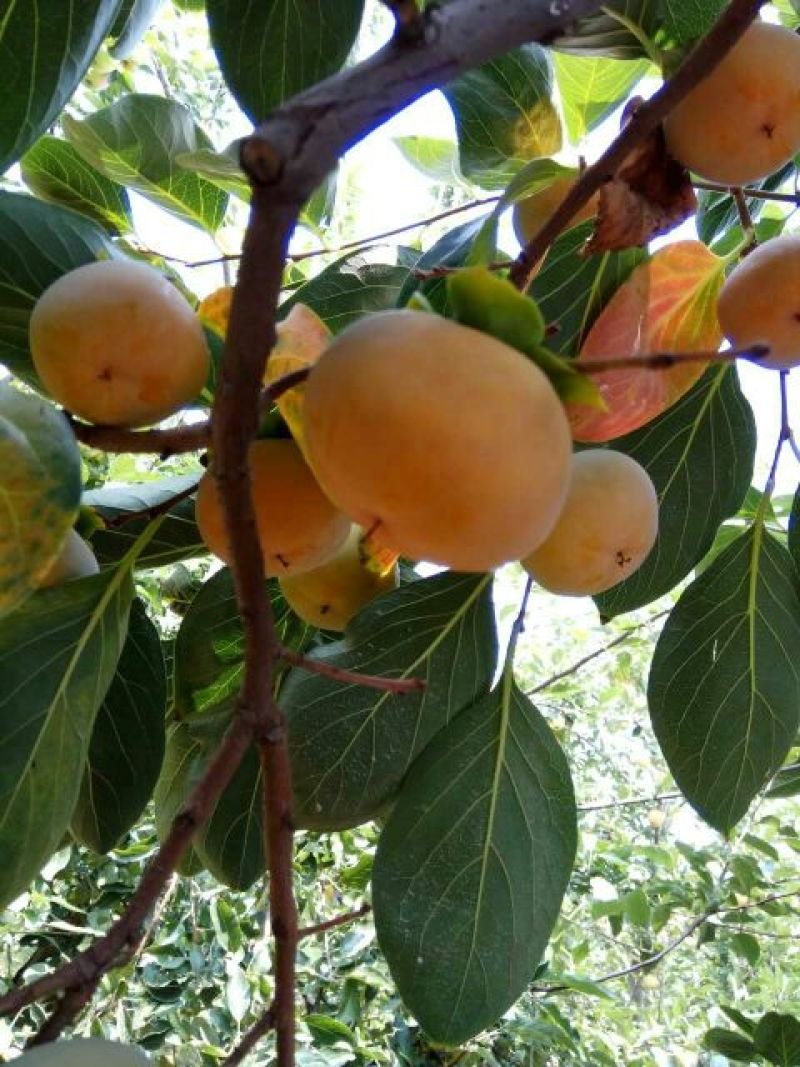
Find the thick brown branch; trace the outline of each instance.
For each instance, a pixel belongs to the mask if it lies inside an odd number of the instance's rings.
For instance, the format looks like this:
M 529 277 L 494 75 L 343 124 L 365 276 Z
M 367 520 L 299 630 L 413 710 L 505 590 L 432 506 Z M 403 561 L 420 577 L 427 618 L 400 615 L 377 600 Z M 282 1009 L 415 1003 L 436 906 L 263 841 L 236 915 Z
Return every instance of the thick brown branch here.
M 732 0 L 711 30 L 697 45 L 673 77 L 645 104 L 638 110 L 612 144 L 597 161 L 586 169 L 554 212 L 523 250 L 511 268 L 510 279 L 521 290 L 527 290 L 539 260 L 577 212 L 606 181 L 610 180 L 633 149 L 639 146 L 659 125 L 679 102 L 714 69 L 740 38 L 757 15 L 766 0 Z
M 148 865 L 140 883 L 127 905 L 124 913 L 110 928 L 107 933 L 82 952 L 50 974 L 20 988 L 15 988 L 0 998 L 0 1015 L 13 1014 L 21 1008 L 60 990 L 70 992 L 81 989 L 93 990 L 103 975 L 114 966 L 120 958 L 134 951 L 142 936 L 148 916 L 188 847 L 196 830 L 206 822 L 217 800 L 230 781 L 251 741 L 251 732 L 241 720 L 236 720 L 229 730 L 219 750 L 182 811 L 175 820 L 168 836 Z
M 316 674 L 324 676 L 341 683 L 359 685 L 399 695 L 426 690 L 426 681 L 420 678 L 396 679 L 365 674 L 348 670 L 326 662 L 301 655 L 288 648 L 280 647 L 278 653 L 281 659 L 295 667 Z
M 156 453 L 167 459 L 173 455 L 204 449 L 208 445 L 209 424 L 205 421 L 189 425 L 163 429 L 133 430 L 120 427 L 93 425 L 71 420 L 72 428 L 78 441 L 90 447 L 113 453 Z

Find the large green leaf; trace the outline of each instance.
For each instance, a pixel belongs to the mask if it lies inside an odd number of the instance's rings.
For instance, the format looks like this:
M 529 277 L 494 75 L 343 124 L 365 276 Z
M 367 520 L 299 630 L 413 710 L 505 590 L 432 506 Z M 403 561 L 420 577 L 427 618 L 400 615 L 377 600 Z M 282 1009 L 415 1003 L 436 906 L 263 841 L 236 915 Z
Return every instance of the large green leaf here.
M 245 755 L 232 780 L 222 795 L 208 822 L 195 841 L 195 849 L 200 860 L 217 879 L 230 888 L 241 891 L 250 887 L 266 870 L 262 824 L 262 783 L 258 753 L 252 745 Z
M 513 51 L 490 63 L 462 75 L 445 87 L 444 92 L 455 114 L 461 171 L 466 178 L 486 188 L 503 188 L 523 164 L 534 158 L 553 155 L 561 148 L 562 137 L 560 119 L 551 99 L 553 89 L 552 68 L 547 51 L 538 45 L 530 44 Z
M 297 824 L 323 829 L 338 829 L 370 820 L 397 790 L 409 766 L 436 733 L 489 688 L 496 661 L 496 639 L 492 607 L 490 576 L 447 573 L 408 584 L 374 601 L 351 622 L 343 639 L 312 653 L 312 659 L 352 671 L 405 679 L 420 678 L 426 682 L 425 692 L 396 695 L 353 683 L 345 683 L 298 669 L 289 674 L 281 695 L 281 704 L 288 720 Z
M 800 573 L 800 487 L 798 487 L 794 497 L 788 523 L 788 547 L 799 575 Z
M 711 27 L 722 12 L 728 5 L 728 0 L 662 0 L 664 16 L 664 29 L 668 37 L 680 44 L 689 44 L 703 36 Z
M 81 265 L 115 255 L 113 245 L 102 228 L 73 211 L 51 205 L 26 195 L 0 191 L 0 359 L 13 373 L 34 384 L 38 384 L 30 354 L 28 336 L 30 314 L 36 301 L 47 288 L 63 274 Z
M 613 442 L 613 449 L 627 453 L 643 465 L 652 478 L 659 497 L 659 529 L 656 544 L 642 567 L 631 577 L 595 599 L 602 615 L 608 618 L 638 608 L 667 593 L 690 572 L 710 548 L 721 523 L 739 509 L 752 479 L 756 439 L 754 419 L 733 368 L 716 366 L 709 369 L 691 391 L 665 413 L 645 427 Z
M 569 138 L 574 143 L 580 142 L 586 134 L 597 126 L 626 99 L 632 89 L 648 72 L 650 65 L 647 60 L 631 61 L 568 54 L 562 52 L 554 54 L 554 67 Z
M 71 822 L 72 835 L 81 843 L 101 854 L 111 850 L 137 821 L 151 796 L 161 769 L 165 748 L 166 674 L 160 638 L 141 601 L 135 600 L 132 607 L 127 635 L 112 682 L 95 720 L 79 797 Z
M 110 50 L 112 56 L 121 61 L 131 56 L 154 21 L 159 10 L 166 0 L 135 0 L 126 3 L 127 10 L 118 17 L 114 27 L 114 35 L 116 39 Z
M 239 165 L 238 154 L 228 150 L 217 152 L 210 148 L 201 148 L 195 151 L 178 154 L 175 158 L 175 162 L 179 167 L 202 177 L 229 194 L 249 203 L 251 194 L 250 184 Z
M 613 0 L 595 12 L 572 23 L 552 43 L 555 49 L 582 56 L 604 57 L 628 60 L 646 57 L 648 51 L 643 42 L 642 37 L 654 38 L 663 25 L 664 15 L 662 0 Z
M 364 0 L 338 0 L 334 3 L 321 3 L 317 0 L 262 0 L 257 4 L 244 0 L 207 0 L 207 11 L 212 42 L 226 82 L 241 108 L 254 123 L 263 120 L 271 110 L 288 98 L 339 70 L 349 55 L 359 30 L 364 8 Z
M 193 600 L 183 620 L 175 645 L 175 702 L 179 713 L 185 720 L 213 712 L 219 714 L 231 711 L 242 682 L 244 659 L 244 633 L 237 605 L 232 575 L 228 568 L 222 568 L 205 583 Z M 281 594 L 276 579 L 267 582 L 273 612 L 275 629 L 279 639 L 283 644 L 298 651 L 305 650 L 314 639 L 316 631 L 292 613 Z
M 61 119 L 67 136 L 82 158 L 112 180 L 134 189 L 178 218 L 215 233 L 224 220 L 228 199 L 226 194 L 211 182 L 178 164 L 177 157 L 203 149 L 214 149 L 211 141 L 195 122 L 187 108 L 176 101 L 153 95 L 131 93 L 80 121 L 68 116 Z
M 410 771 L 380 839 L 373 872 L 373 894 L 377 935 L 401 996 L 431 1038 L 448 1045 L 459 1045 L 493 1023 L 514 1003 L 534 977 L 560 909 L 576 853 L 576 809 L 567 761 L 539 712 L 517 688 L 509 673 L 501 686 L 464 711 L 439 733 Z
M 46 134 L 21 159 L 21 173 L 26 184 L 40 198 L 69 208 L 89 217 L 114 233 L 128 233 L 132 227 L 131 208 L 126 190 L 88 164 L 70 143 Z
M 752 800 L 784 761 L 797 731 L 800 708 L 800 604 L 792 562 L 785 548 L 758 521 L 732 544 L 685 591 L 667 621 L 655 649 L 648 687 L 648 697 L 653 728 L 677 785 L 700 815 L 713 826 L 726 834 L 745 813 Z
M 0 624 L 0 676 L 3 680 L 0 709 L 0 850 L 4 858 L 0 873 L 0 906 L 5 906 L 24 889 L 62 839 L 78 797 L 95 717 L 114 675 L 127 631 L 129 611 L 134 591 L 128 568 L 66 583 L 37 593 Z
M 792 1015 L 769 1012 L 760 1019 L 754 1033 L 754 1042 L 757 1051 L 771 1063 L 781 1067 L 796 1067 L 800 1062 L 800 1022 Z
M 426 271 L 443 266 L 452 267 L 465 265 L 476 240 L 488 228 L 492 215 L 485 215 L 451 228 L 419 258 L 415 266 L 419 271 Z M 415 292 L 419 292 L 438 313 L 448 315 L 452 311 L 445 277 L 435 278 L 422 282 L 409 272 L 405 281 L 397 297 L 397 306 L 404 306 Z
M 576 356 L 593 323 L 605 305 L 646 255 L 640 248 L 588 257 L 581 256 L 581 251 L 592 231 L 593 222 L 587 221 L 568 230 L 552 245 L 529 290 L 530 295 L 536 300 L 548 323 L 557 327 L 557 332 L 548 339 L 548 346 L 564 356 Z
M 698 195 L 698 208 L 696 216 L 696 223 L 698 235 L 702 241 L 709 245 L 728 231 L 732 227 L 739 227 L 741 223 L 739 212 L 732 195 L 727 193 L 700 191 Z M 796 170 L 796 163 L 792 161 L 777 172 L 758 182 L 750 183 L 749 187 L 764 190 L 778 190 Z M 766 199 L 749 197 L 746 201 L 749 213 L 753 221 L 757 221 L 768 203 Z
M 295 303 L 303 303 L 316 312 L 333 333 L 337 333 L 365 314 L 394 307 L 401 289 L 410 274 L 404 267 L 368 263 L 356 254 L 351 254 L 335 262 L 296 291 L 280 308 L 279 317 L 283 319 Z
M 193 788 L 197 783 L 202 767 L 202 759 L 205 749 L 203 740 L 193 735 L 182 722 L 175 722 L 168 728 L 163 765 L 153 794 L 156 829 L 160 840 L 165 840 L 175 818 L 183 808 Z M 193 846 L 184 855 L 178 869 L 185 876 L 193 875 L 204 868 Z
M 51 405 L 37 397 L 22 393 L 8 383 L 0 383 L 0 617 L 8 613 L 32 593 L 48 568 L 58 555 L 77 514 L 81 490 L 80 454 L 73 434 L 65 417 Z
M 109 486 L 85 492 L 82 503 L 95 509 L 104 520 L 115 522 L 162 505 L 169 499 L 196 485 L 199 479 L 199 475 L 186 475 L 160 479 L 156 481 L 120 486 Z M 195 520 L 194 496 L 182 500 L 169 510 L 164 520 L 137 560 L 137 567 L 147 569 L 163 566 L 206 553 L 207 549 L 199 533 Z M 91 546 L 101 566 L 116 563 L 126 554 L 148 524 L 147 515 L 93 532 L 91 539 Z
M 24 0 L 0 0 L 0 50 L 3 72 L 3 90 L 0 96 L 0 173 L 6 170 L 55 121 L 83 77 L 115 18 L 119 0 Z
M 426 177 L 432 181 L 448 185 L 464 185 L 464 178 L 460 169 L 458 147 L 457 143 L 447 139 L 415 135 L 407 135 L 393 138 L 393 142 L 406 160 Z

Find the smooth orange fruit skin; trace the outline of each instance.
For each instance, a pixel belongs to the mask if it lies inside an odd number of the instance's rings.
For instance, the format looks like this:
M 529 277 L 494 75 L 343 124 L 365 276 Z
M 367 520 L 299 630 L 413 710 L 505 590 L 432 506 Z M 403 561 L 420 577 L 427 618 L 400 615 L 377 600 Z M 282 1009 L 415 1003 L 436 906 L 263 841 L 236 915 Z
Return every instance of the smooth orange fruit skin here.
M 800 364 L 800 235 L 782 235 L 766 242 L 747 255 L 728 277 L 718 297 L 717 312 L 720 325 L 726 337 L 735 348 L 760 344 L 769 345 L 770 355 L 758 363 L 762 366 L 786 369 Z
M 663 125 L 669 152 L 690 170 L 708 180 L 733 185 L 741 185 L 761 179 L 775 172 L 800 150 L 800 38 L 788 28 L 758 21 L 750 27 L 737 44 L 713 71 L 674 108 Z
M 298 616 L 313 626 L 336 631 L 344 631 L 348 623 L 361 609 L 384 593 L 396 588 L 398 581 L 396 565 L 387 574 L 380 574 L 368 569 L 362 560 L 359 544 L 364 532 L 360 527 L 354 526 L 349 536 L 337 554 L 318 568 L 280 579 L 281 590 L 289 605 Z
M 250 449 L 249 458 L 257 527 L 263 555 L 265 575 L 282 576 L 309 570 L 322 564 L 338 551 L 350 531 L 351 523 L 325 496 L 295 443 L 286 439 L 255 440 Z M 200 480 L 196 501 L 196 519 L 201 536 L 210 551 L 228 564 L 232 559 L 219 494 L 210 470 Z
M 435 315 L 407 310 L 383 312 L 364 317 L 335 338 L 311 372 L 306 386 L 306 440 L 310 461 L 325 492 L 347 514 L 386 545 L 411 558 L 422 559 L 463 571 L 484 572 L 526 553 L 541 542 L 555 523 L 566 491 L 571 461 L 571 439 L 564 409 L 546 376 L 519 352 L 490 336 Z
M 210 358 L 201 324 L 188 302 L 165 277 L 153 268 L 140 263 L 111 260 L 84 265 L 62 276 L 44 292 L 35 305 L 30 322 L 30 345 L 35 368 L 48 393 L 69 411 L 95 424 L 135 427 L 157 423 L 197 397 L 206 383 Z
M 655 542 L 658 530 L 658 498 L 651 479 L 642 466 L 625 454 L 611 450 L 595 449 L 579 453 L 574 456 L 572 478 L 562 512 L 549 537 L 532 553 L 522 560 L 524 568 L 544 588 L 553 593 L 565 595 L 594 595 L 609 589 L 635 572 L 648 556 Z
M 575 176 L 556 179 L 552 184 L 515 204 L 512 213 L 512 222 L 516 237 L 522 246 L 527 245 L 562 202 L 577 180 L 577 171 Z M 586 205 L 580 208 L 570 221 L 569 226 L 573 227 L 596 216 L 598 209 L 598 194 L 595 194 Z

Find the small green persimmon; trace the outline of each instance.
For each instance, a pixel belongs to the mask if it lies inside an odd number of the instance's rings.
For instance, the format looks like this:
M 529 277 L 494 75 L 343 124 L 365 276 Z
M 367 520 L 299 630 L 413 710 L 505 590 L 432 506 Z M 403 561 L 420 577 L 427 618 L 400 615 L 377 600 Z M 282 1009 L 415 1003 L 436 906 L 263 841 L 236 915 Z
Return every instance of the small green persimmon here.
M 253 500 L 266 575 L 283 576 L 311 569 L 322 564 L 337 552 L 349 534 L 351 523 L 330 501 L 321 490 L 296 444 L 289 439 L 264 439 L 253 442 L 249 453 Z M 209 550 L 228 564 L 232 558 L 217 485 L 210 471 L 200 480 L 196 501 L 196 519 L 201 536 Z
M 373 600 L 396 587 L 398 582 L 396 565 L 385 575 L 369 569 L 362 557 L 360 542 L 364 532 L 360 527 L 354 526 L 349 536 L 337 554 L 317 568 L 280 579 L 281 592 L 295 613 L 313 626 L 336 631 L 343 631 L 350 620 L 364 607 Z
M 526 570 L 540 585 L 551 592 L 564 595 L 594 595 L 609 589 L 635 572 L 644 561 L 654 545 L 658 529 L 658 498 L 651 479 L 642 466 L 625 454 L 606 449 L 591 449 L 574 456 L 572 476 L 563 509 L 549 537 L 522 561 Z
M 84 265 L 62 276 L 40 295 L 30 318 L 30 345 L 36 372 L 50 395 L 70 412 L 96 424 L 137 427 L 158 422 L 197 398 L 206 383 L 210 358 L 202 326 L 185 297 L 159 272 L 146 264 L 112 259 Z
M 667 146 L 671 154 L 691 171 L 710 181 L 739 186 L 765 178 L 789 161 L 800 149 L 800 38 L 789 28 L 763 22 L 755 22 L 708 76 L 703 79 L 669 114 L 664 124 Z
M 571 439 L 563 406 L 546 376 L 521 353 L 490 336 L 433 314 L 406 310 L 382 312 L 363 317 L 335 338 L 309 374 L 305 397 L 305 435 L 309 459 L 323 489 L 333 502 L 381 543 L 412 559 L 422 559 L 465 571 L 488 571 L 537 547 L 554 525 L 565 495 L 571 463 Z
M 800 365 L 800 234 L 778 236 L 757 247 L 737 265 L 725 282 L 717 301 L 717 315 L 724 334 L 734 347 L 748 347 L 760 344 L 768 345 L 770 351 L 768 357 L 759 361 L 759 365 L 784 369 Z

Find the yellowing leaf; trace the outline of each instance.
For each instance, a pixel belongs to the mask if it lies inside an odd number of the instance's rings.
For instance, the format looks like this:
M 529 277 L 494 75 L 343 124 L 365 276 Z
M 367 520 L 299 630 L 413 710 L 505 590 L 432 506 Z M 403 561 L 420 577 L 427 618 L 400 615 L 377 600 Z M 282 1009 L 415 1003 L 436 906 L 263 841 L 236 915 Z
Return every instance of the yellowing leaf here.
M 198 314 L 202 323 L 224 338 L 226 334 L 230 315 L 233 292 L 233 286 L 223 286 L 210 294 L 202 300 L 198 308 Z
M 514 140 L 519 158 L 525 159 L 555 155 L 561 150 L 563 139 L 562 127 L 558 113 L 551 101 L 549 99 L 540 101 L 520 118 L 514 130 Z
M 264 380 L 265 384 L 270 384 L 287 374 L 313 365 L 330 342 L 331 332 L 315 312 L 305 305 L 299 303 L 293 305 L 288 315 L 277 327 L 277 340 L 268 360 Z M 283 394 L 277 401 L 277 406 L 301 451 L 306 455 L 304 436 L 304 414 L 305 384 L 301 383 Z
M 723 338 L 716 314 L 717 299 L 723 280 L 724 261 L 709 251 L 700 241 L 683 241 L 665 247 L 636 269 L 611 300 L 589 331 L 578 358 L 580 363 L 661 352 L 717 351 Z M 607 411 L 577 403 L 566 404 L 574 438 L 581 442 L 601 442 L 611 440 L 645 425 L 670 407 L 699 380 L 707 366 L 705 362 L 684 362 L 665 369 L 629 367 L 601 372 L 592 376 L 606 405 Z

